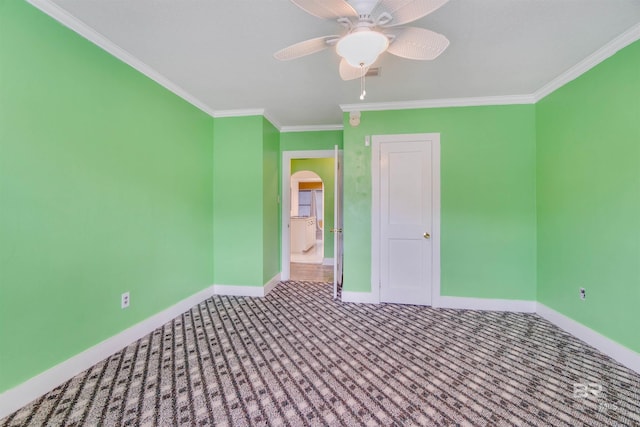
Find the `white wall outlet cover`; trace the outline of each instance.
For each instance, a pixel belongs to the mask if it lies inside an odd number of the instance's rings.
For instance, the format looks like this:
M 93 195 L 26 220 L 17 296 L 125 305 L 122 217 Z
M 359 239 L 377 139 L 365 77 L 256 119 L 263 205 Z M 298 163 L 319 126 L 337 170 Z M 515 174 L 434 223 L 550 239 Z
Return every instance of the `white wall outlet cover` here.
M 128 292 L 126 292 L 121 295 L 121 308 L 123 309 L 129 307 L 130 301 L 130 293 Z

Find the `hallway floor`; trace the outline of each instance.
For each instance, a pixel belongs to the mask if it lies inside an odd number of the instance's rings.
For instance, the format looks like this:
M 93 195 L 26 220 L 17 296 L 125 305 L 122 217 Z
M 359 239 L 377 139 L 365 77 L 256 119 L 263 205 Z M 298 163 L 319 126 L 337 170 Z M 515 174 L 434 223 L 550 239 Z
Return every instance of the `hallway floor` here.
M 315 264 L 299 263 L 291 262 L 290 267 L 290 276 L 291 280 L 301 281 L 322 282 L 333 282 L 333 266 L 329 265 Z
M 309 250 L 302 253 L 291 253 L 290 262 L 295 263 L 322 264 L 324 257 L 324 243 L 322 239 L 318 239 L 313 247 L 312 246 Z

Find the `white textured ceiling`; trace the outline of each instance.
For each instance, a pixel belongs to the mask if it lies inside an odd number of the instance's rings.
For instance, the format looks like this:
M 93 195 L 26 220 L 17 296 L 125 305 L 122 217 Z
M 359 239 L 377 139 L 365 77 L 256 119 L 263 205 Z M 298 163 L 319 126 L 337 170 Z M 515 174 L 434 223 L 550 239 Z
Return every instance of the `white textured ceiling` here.
M 309 15 L 287 0 L 51 0 L 57 5 L 197 99 L 210 110 L 263 109 L 281 126 L 308 126 L 342 124 L 340 104 L 358 104 L 359 81 L 342 82 L 338 74 L 338 57 L 333 49 L 288 62 L 280 62 L 273 58 L 273 52 L 296 42 L 324 35 L 342 34 L 342 27 L 334 21 L 324 21 Z M 427 28 L 444 34 L 451 42 L 449 48 L 435 61 L 411 61 L 383 53 L 376 65 L 381 67 L 381 76 L 367 79 L 367 103 L 397 102 L 457 98 L 531 94 L 630 28 L 640 23 L 640 0 L 451 0 L 440 9 L 411 25 Z

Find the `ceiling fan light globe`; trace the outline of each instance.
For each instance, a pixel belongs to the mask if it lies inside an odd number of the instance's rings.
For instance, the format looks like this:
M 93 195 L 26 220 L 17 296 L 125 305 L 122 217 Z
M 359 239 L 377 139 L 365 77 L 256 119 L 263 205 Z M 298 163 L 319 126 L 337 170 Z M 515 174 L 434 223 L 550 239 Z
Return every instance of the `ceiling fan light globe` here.
M 363 31 L 355 31 L 345 36 L 339 40 L 336 46 L 337 53 L 347 61 L 351 66 L 360 68 L 361 66 L 367 67 L 373 64 L 381 53 L 385 51 L 389 45 L 389 40 L 385 35 L 376 31 L 366 29 Z

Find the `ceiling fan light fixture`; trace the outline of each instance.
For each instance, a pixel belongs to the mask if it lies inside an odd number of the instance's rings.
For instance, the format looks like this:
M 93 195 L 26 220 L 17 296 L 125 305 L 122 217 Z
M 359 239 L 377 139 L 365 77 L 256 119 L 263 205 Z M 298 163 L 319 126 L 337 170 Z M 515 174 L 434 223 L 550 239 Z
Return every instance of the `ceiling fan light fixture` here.
M 380 54 L 384 52 L 389 46 L 389 41 L 386 35 L 379 32 L 363 27 L 355 30 L 338 41 L 336 48 L 337 53 L 347 61 L 351 66 L 359 68 L 362 67 L 367 67 L 374 63 Z

